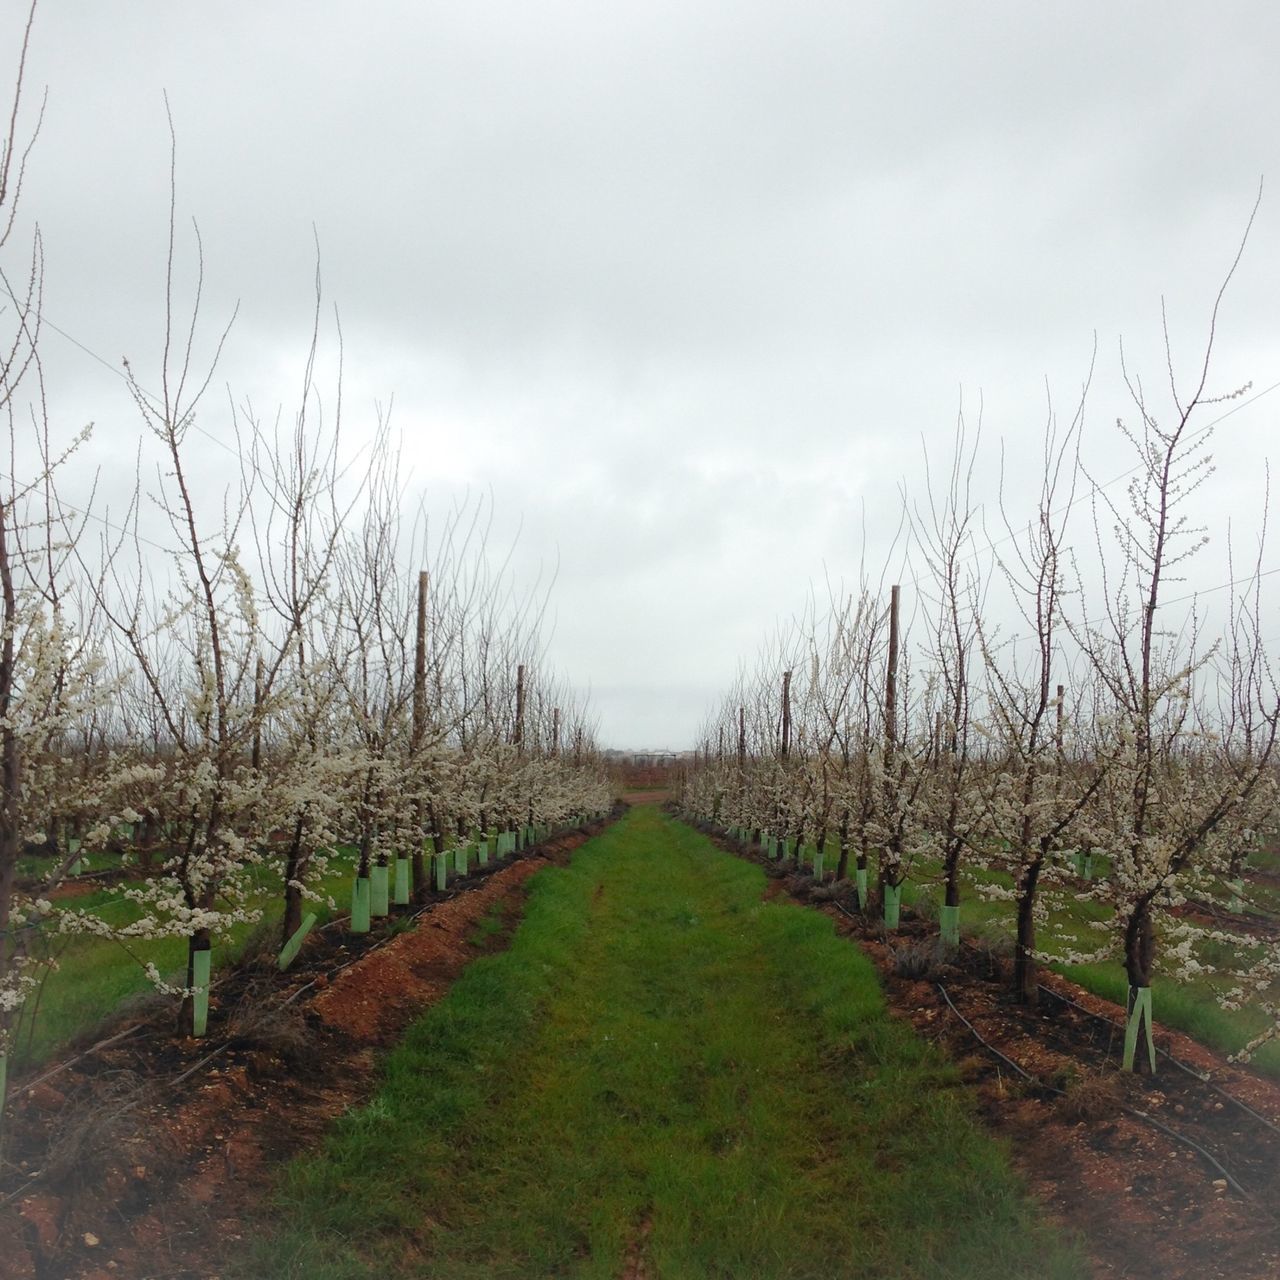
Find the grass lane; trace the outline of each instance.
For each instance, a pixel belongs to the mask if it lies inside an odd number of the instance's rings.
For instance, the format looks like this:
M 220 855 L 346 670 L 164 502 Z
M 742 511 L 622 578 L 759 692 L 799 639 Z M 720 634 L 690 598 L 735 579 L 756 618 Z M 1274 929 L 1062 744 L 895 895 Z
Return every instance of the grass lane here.
M 998 1148 L 971 1119 L 968 1098 L 949 1065 L 886 1013 L 872 966 L 823 917 L 789 904 L 762 904 L 763 874 L 650 808 L 641 808 L 577 852 L 570 868 L 544 871 L 533 880 L 527 915 L 508 952 L 476 961 L 444 1000 L 415 1025 L 387 1063 L 384 1087 L 370 1105 L 346 1116 L 321 1152 L 289 1168 L 262 1246 L 242 1267 L 251 1276 L 616 1277 L 638 1253 L 650 1278 L 785 1277 L 1056 1278 L 1085 1274 L 1072 1253 L 1036 1222 Z

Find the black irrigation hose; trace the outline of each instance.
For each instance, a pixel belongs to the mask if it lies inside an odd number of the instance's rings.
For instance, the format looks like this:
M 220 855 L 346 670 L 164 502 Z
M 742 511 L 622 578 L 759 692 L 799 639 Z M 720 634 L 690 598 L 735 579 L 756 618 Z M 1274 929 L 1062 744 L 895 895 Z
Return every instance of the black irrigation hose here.
M 101 1040 L 79 1054 L 61 1063 L 32 1081 L 15 1087 L 12 1096 L 26 1093 L 82 1060 L 99 1051 L 121 1042 L 140 1030 L 145 1024 L 137 1023 L 123 1031 Z
M 1126 1114 L 1146 1122 L 1170 1138 L 1196 1152 L 1221 1174 L 1222 1178 L 1244 1198 L 1256 1202 L 1254 1195 L 1245 1189 L 1211 1153 L 1198 1143 L 1164 1124 L 1146 1112 L 1122 1105 L 1121 1110 Z M 1060 1096 L 1065 1096 L 1065 1091 L 1033 1076 L 986 1040 L 955 1006 L 942 983 L 936 983 L 937 987 L 950 1008 L 984 1047 L 1035 1086 Z
M 1255 1201 L 1253 1194 L 1246 1190 L 1213 1155 L 1197 1142 L 1172 1129 L 1146 1112 L 1122 1105 L 1123 1112 L 1146 1122 L 1172 1139 L 1197 1153 L 1222 1175 L 1226 1182 L 1247 1200 Z M 1037 1087 L 1065 1097 L 1065 1091 L 1035 1077 L 988 1042 L 954 1004 L 944 986 L 940 982 L 937 986 L 948 1006 L 981 1044 L 1019 1075 Z M 1237 1099 L 1214 1086 L 1189 1067 L 1162 1050 L 1166 1057 L 1195 1078 L 1206 1084 L 1272 1130 L 1280 1132 L 1276 1126 L 1257 1114 Z M 1106 1018 L 1087 1009 L 1057 992 L 1052 994 L 1112 1027 L 1117 1026 Z M 854 915 L 837 902 L 836 906 L 848 919 L 857 920 Z
M 1176 1141 L 1181 1143 L 1199 1154 L 1219 1171 L 1228 1184 L 1236 1190 L 1242 1197 L 1256 1203 L 1256 1197 L 1248 1191 L 1202 1146 L 1184 1135 L 1179 1133 L 1147 1113 L 1138 1109 L 1126 1106 L 1122 1108 L 1125 1113 L 1143 1120 Z
M 1212 1077 L 1198 1071 L 1157 1044 L 1155 1050 L 1173 1065 L 1227 1101 L 1276 1134 L 1280 1136 L 1280 1126 L 1260 1114 L 1238 1098 L 1212 1081 Z M 1088 1008 L 1051 987 L 1040 988 L 1055 998 L 1115 1030 L 1122 1030 L 1122 1025 L 1101 1014 Z
M 1124 1030 L 1123 1025 L 1102 1014 L 1090 1009 L 1049 986 L 1041 986 L 1041 991 L 1089 1016 L 1114 1030 Z M 1167 1050 L 1156 1044 L 1155 1046 L 1157 1054 L 1161 1055 L 1187 1074 L 1205 1084 L 1209 1084 L 1209 1078 L 1175 1057 Z
M 1066 1091 L 1038 1079 L 983 1038 L 973 1025 L 956 1007 L 942 983 L 936 983 L 937 987 L 951 1010 L 987 1050 L 998 1057 L 1023 1078 L 1037 1086 L 1063 1097 Z

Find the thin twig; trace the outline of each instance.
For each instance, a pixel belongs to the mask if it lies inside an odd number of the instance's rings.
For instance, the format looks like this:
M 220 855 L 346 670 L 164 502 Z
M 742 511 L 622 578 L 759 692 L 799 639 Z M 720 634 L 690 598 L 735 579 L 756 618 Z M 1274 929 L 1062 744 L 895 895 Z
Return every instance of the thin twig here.
M 15 1090 L 15 1095 L 27 1092 L 64 1071 L 76 1063 L 131 1036 L 146 1024 L 139 1023 L 131 1026 L 123 1031 L 96 1043 L 88 1049 L 55 1067 L 41 1076 Z

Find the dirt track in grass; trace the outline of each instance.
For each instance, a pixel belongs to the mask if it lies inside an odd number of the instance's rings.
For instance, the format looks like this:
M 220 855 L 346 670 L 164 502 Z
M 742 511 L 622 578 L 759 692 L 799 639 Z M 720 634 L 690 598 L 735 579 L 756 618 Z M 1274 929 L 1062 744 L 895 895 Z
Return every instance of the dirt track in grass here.
M 1043 1221 L 976 1117 L 972 1097 L 944 1058 L 886 1013 L 874 967 L 817 916 L 786 903 L 761 904 L 764 877 L 646 805 L 537 882 L 511 949 L 469 969 L 447 997 L 410 1028 L 386 1064 L 384 1084 L 369 1105 L 342 1118 L 322 1147 L 291 1166 L 278 1194 L 277 1211 L 237 1276 L 531 1280 L 538 1277 L 766 1280 L 798 1277 L 927 1280 L 1079 1280 L 1081 1261 Z

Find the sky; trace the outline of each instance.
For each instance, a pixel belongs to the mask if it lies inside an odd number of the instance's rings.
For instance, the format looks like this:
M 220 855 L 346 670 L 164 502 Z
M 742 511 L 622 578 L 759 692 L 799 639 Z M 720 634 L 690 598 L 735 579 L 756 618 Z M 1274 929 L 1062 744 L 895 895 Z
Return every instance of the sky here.
M 494 503 L 494 546 L 516 545 L 512 568 L 525 581 L 553 579 L 549 660 L 589 697 L 605 746 L 684 748 L 741 663 L 830 580 L 913 578 L 894 543 L 903 499 L 920 500 L 925 458 L 946 458 L 960 407 L 983 434 L 974 495 L 994 526 L 1002 463 L 1007 504 L 1034 499 L 1046 415 L 1069 420 L 1093 362 L 1081 448 L 1092 475 L 1110 480 L 1135 460 L 1114 424 L 1133 415 L 1119 356 L 1168 413 L 1162 305 L 1178 382 L 1195 382 L 1216 297 L 1263 185 L 1261 204 L 1217 323 L 1209 392 L 1251 391 L 1196 418 L 1214 420 L 1217 470 L 1196 498 L 1213 541 L 1189 569 L 1186 590 L 1225 582 L 1224 533 L 1253 538 L 1266 500 L 1265 466 L 1280 415 L 1280 252 L 1280 8 L 1268 3 L 757 3 L 752 0 L 459 2 L 41 0 L 32 31 L 26 121 L 49 95 L 4 266 L 12 279 L 38 225 L 45 257 L 45 318 L 44 354 L 50 421 L 56 439 L 95 424 L 66 484 L 108 503 L 131 489 L 142 427 L 118 371 L 127 356 L 144 384 L 160 366 L 169 188 L 168 102 L 176 135 L 179 297 L 190 300 L 197 223 L 205 270 L 197 357 L 209 358 L 222 327 L 235 315 L 200 422 L 210 436 L 231 440 L 229 404 L 291 405 L 312 329 L 317 244 L 325 294 L 318 382 L 333 403 L 340 315 L 345 447 L 358 452 L 383 417 L 400 438 L 407 489 L 436 511 L 477 499 Z M 0 0 L 0 84 L 11 84 L 27 3 Z M 210 495 L 233 478 L 228 451 L 205 439 L 192 444 Z M 1267 629 L 1280 641 L 1273 591 Z

